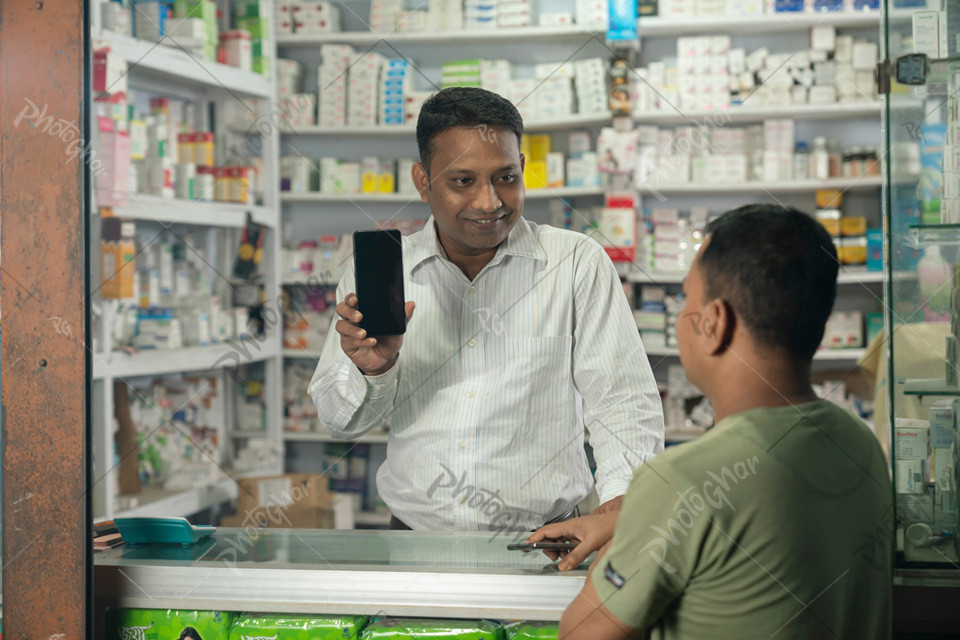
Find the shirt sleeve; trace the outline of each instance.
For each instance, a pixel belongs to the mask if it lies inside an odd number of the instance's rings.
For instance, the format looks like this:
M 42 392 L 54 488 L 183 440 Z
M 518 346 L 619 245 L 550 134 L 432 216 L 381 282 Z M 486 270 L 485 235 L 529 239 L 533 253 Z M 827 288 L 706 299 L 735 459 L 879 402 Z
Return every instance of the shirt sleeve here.
M 590 239 L 580 246 L 586 249 L 585 258 L 576 272 L 573 376 L 576 388 L 583 399 L 583 418 L 597 462 L 596 483 L 601 504 L 625 493 L 637 467 L 663 450 L 664 427 L 662 407 L 657 387 L 619 278 L 611 261 L 601 247 Z
M 321 427 L 331 435 L 347 439 L 358 437 L 366 432 L 389 423 L 398 389 L 401 364 L 399 359 L 390 370 L 380 376 L 365 376 L 347 356 L 340 345 L 340 337 L 334 328 L 335 318 L 326 337 L 319 361 L 308 388 L 308 393 L 316 406 Z M 336 298 L 338 303 L 355 289 L 352 267 L 348 267 L 338 285 Z
M 624 624 L 640 629 L 653 628 L 672 602 L 680 596 L 696 569 L 698 551 L 710 525 L 711 510 L 705 507 L 703 497 L 686 489 L 693 486 L 674 473 L 662 457 L 641 467 L 626 494 L 611 546 L 591 572 L 590 578 L 602 604 Z

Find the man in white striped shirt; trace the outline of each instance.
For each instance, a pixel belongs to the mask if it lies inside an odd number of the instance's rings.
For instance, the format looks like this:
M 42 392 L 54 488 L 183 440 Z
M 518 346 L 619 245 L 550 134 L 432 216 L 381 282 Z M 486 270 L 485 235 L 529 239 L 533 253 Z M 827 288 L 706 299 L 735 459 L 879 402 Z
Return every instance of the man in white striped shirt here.
M 336 331 L 330 331 L 308 391 L 317 406 L 321 426 L 334 436 L 351 439 L 386 423 L 390 428 L 386 460 L 377 474 L 378 491 L 394 515 L 396 527 L 429 530 L 529 530 L 572 515 L 594 485 L 583 446 L 585 426 L 597 461 L 596 483 L 602 511 L 617 510 L 635 469 L 663 449 L 663 416 L 657 388 L 617 274 L 603 248 L 583 234 L 533 224 L 522 218 L 524 156 L 519 152 L 523 121 L 511 102 L 482 89 L 458 88 L 443 90 L 424 104 L 416 129 L 421 161 L 413 169 L 413 180 L 433 214 L 422 231 L 403 238 L 404 278 L 408 324 L 405 335 L 371 337 L 360 328 L 353 268 L 348 268 L 339 282 Z

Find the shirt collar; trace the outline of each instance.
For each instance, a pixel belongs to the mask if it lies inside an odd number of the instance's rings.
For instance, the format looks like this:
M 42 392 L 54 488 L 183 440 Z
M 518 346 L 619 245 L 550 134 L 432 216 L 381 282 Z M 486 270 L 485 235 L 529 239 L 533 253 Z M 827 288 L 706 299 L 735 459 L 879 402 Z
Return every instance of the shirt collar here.
M 521 217 L 509 234 L 505 242 L 500 246 L 491 263 L 495 264 L 500 262 L 504 256 L 510 255 L 520 257 L 525 257 L 546 262 L 547 254 L 538 240 L 531 224 L 525 218 Z M 448 259 L 436 231 L 434 217 L 430 216 L 421 232 L 412 237 L 410 256 L 411 264 L 411 272 L 421 264 L 434 257 Z

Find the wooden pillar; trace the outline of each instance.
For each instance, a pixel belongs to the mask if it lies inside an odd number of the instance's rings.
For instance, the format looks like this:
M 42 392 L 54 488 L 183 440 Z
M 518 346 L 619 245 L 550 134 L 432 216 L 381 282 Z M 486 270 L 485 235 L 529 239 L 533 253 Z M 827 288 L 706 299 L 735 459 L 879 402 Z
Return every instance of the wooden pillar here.
M 87 313 L 85 175 L 87 129 L 84 107 L 87 42 L 84 3 L 79 0 L 0 0 L 0 250 L 0 281 L 2 401 L 3 629 L 6 640 L 76 639 L 87 637 L 90 545 L 87 479 L 86 392 L 89 370 L 86 357 Z

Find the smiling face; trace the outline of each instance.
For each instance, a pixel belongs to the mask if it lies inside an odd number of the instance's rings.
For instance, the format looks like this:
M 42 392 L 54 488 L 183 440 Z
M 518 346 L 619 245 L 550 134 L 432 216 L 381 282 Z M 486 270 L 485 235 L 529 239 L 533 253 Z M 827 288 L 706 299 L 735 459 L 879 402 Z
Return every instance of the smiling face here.
M 440 240 L 452 261 L 456 262 L 458 257 L 472 258 L 488 253 L 492 256 L 522 215 L 525 194 L 522 177 L 525 159 L 520 152 L 516 135 L 505 128 L 479 126 L 475 127 L 451 127 L 432 138 L 429 176 L 421 164 L 415 164 L 413 177 L 422 199 L 428 203 L 437 225 Z

